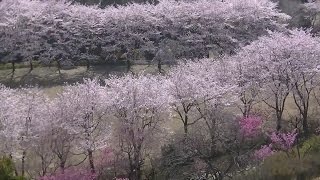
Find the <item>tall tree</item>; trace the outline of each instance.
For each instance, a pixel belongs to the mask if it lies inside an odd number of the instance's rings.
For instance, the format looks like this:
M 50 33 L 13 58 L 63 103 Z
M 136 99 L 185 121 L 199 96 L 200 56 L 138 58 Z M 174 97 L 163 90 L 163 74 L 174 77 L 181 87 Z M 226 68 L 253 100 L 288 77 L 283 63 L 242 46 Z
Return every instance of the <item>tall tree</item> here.
M 89 164 L 92 172 L 95 173 L 94 155 L 94 151 L 98 149 L 102 148 L 106 145 L 106 141 L 111 130 L 108 128 L 107 121 L 104 117 L 105 113 L 103 103 L 101 99 L 101 94 L 103 90 L 96 79 L 92 80 L 86 79 L 83 84 L 78 84 L 70 86 L 66 86 L 61 94 L 58 95 L 58 102 L 61 101 L 58 108 L 62 108 L 63 112 L 65 116 L 61 116 L 58 118 L 64 118 L 59 121 L 61 128 L 66 130 L 75 137 L 76 148 L 87 153 L 84 153 L 88 156 Z
M 24 176 L 26 171 L 25 167 L 26 163 L 26 158 L 27 152 L 35 143 L 35 141 L 45 129 L 46 121 L 45 117 L 47 112 L 48 112 L 46 104 L 47 100 L 42 91 L 36 88 L 21 88 L 16 91 L 14 95 L 5 100 L 4 105 L 11 107 L 8 111 L 8 115 L 3 119 L 2 124 L 5 126 L 2 132 L 5 137 L 5 141 L 10 142 L 11 155 L 16 154 L 21 154 L 21 176 Z
M 272 32 L 269 36 L 265 36 L 245 47 L 234 57 L 234 61 L 240 62 L 243 68 L 243 72 L 250 82 L 259 82 L 262 86 L 263 90 L 261 94 L 264 102 L 271 108 L 275 110 L 277 122 L 277 130 L 281 130 L 283 118 L 283 113 L 285 109 L 285 105 L 288 95 L 292 92 L 301 119 L 303 123 L 303 128 L 305 132 L 308 132 L 308 114 L 310 95 L 316 84 L 315 81 L 316 75 L 318 71 L 320 51 L 319 50 L 319 38 L 314 36 L 308 32 L 297 30 L 293 30 L 287 33 L 282 33 Z
M 142 168 L 145 162 L 145 157 L 151 149 L 150 145 L 151 145 L 153 141 L 157 141 L 157 134 L 161 133 L 161 126 L 166 118 L 167 118 L 169 102 L 169 97 L 167 93 L 167 80 L 160 76 L 142 75 L 135 76 L 131 75 L 126 75 L 126 76 L 117 78 L 117 77 L 106 80 L 106 93 L 109 94 L 107 100 L 111 101 L 111 107 L 113 116 L 117 119 L 118 126 L 116 128 L 114 136 L 118 137 L 119 141 L 119 150 L 126 155 L 128 159 L 129 169 L 129 179 L 138 180 L 142 178 Z
M 169 71 L 169 77 L 170 83 L 169 92 L 172 97 L 172 107 L 177 116 L 176 118 L 183 123 L 185 136 L 188 134 L 188 127 L 203 118 L 203 116 L 201 108 L 205 106 L 205 104 L 226 103 L 231 103 L 227 101 L 229 100 L 222 98 L 228 94 L 231 98 L 234 91 L 235 92 L 234 78 L 231 73 L 234 66 L 227 61 L 223 62 L 217 58 L 216 60 L 210 59 L 202 59 L 198 61 L 183 63 Z M 225 101 L 227 102 L 221 102 L 221 100 Z

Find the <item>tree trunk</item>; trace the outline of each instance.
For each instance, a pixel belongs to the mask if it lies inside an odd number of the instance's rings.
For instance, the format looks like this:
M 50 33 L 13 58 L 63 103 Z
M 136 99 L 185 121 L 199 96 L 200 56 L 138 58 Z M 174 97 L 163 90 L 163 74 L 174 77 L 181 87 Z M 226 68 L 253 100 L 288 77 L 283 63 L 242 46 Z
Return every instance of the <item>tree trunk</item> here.
M 184 133 L 186 137 L 188 133 L 188 125 L 186 124 L 184 124 Z
M 12 64 L 12 73 L 13 75 L 16 69 L 15 64 L 15 62 L 10 63 Z
M 215 136 L 211 134 L 213 134 L 214 133 L 210 132 L 211 136 L 210 134 L 211 141 L 210 154 L 212 156 L 214 156 L 215 155 L 217 148 L 216 149 Z M 210 131 L 212 131 L 211 129 Z
M 65 161 L 64 160 L 60 160 L 60 166 L 59 164 L 60 168 L 61 172 L 62 170 L 62 173 L 64 173 L 65 167 Z
M 140 150 L 136 150 L 136 152 L 134 154 L 133 164 L 132 164 L 133 166 L 131 170 L 131 177 L 128 179 L 133 180 L 140 180 L 141 178 L 141 169 L 140 154 Z
M 45 159 L 42 155 L 41 159 L 42 163 L 41 162 L 42 166 L 42 176 L 45 176 L 47 173 L 47 167 L 48 167 L 45 161 Z
M 308 125 L 307 110 L 305 110 L 302 116 L 302 122 L 304 134 L 307 136 L 309 133 Z
M 247 108 L 247 104 L 244 104 L 243 110 L 242 115 L 243 113 L 243 117 L 246 117 L 244 118 L 248 117 L 248 113 L 249 115 Z
M 278 111 L 276 112 L 277 118 L 277 125 L 276 129 L 277 131 L 281 130 L 282 126 L 282 112 Z
M 93 151 L 90 149 L 88 149 L 88 153 L 90 168 L 92 173 L 95 173 L 95 168 L 93 158 Z
M 296 82 L 295 86 L 296 92 L 293 93 L 293 96 L 295 104 L 297 107 L 299 111 L 300 116 L 302 121 L 303 131 L 304 135 L 307 136 L 309 132 L 308 125 L 308 118 L 309 102 L 310 94 L 312 90 L 311 88 L 309 89 L 308 89 L 306 84 L 307 82 L 308 81 L 304 80 L 304 85 L 302 90 L 302 88 L 300 89 L 298 84 Z M 306 93 L 306 96 L 303 94 Z M 304 91 L 306 92 L 303 92 Z
M 158 70 L 161 75 L 162 72 L 162 66 L 160 61 L 159 60 L 157 67 L 158 65 Z
M 131 69 L 131 64 L 130 60 L 127 60 L 127 71 L 128 73 Z
M 27 151 L 23 150 L 22 157 L 22 161 L 21 172 L 21 176 L 24 177 L 25 171 L 25 160 L 26 152 Z
M 297 180 L 307 180 L 307 179 L 306 175 L 302 173 L 303 174 L 298 174 L 296 177 Z
M 140 166 L 136 165 L 135 165 L 131 173 L 131 177 L 130 175 L 129 180 L 140 180 L 141 178 L 141 170 Z
M 33 69 L 33 64 L 31 60 L 30 61 L 30 71 L 29 71 L 30 73 Z
M 14 166 L 14 172 L 16 176 L 18 176 L 18 172 L 15 165 Z M 11 154 L 10 152 L 9 157 L 12 161 L 13 159 L 12 152 Z M 0 2 L 1 2 L 1 1 L 0 0 Z
M 61 70 L 60 72 L 61 68 L 61 65 L 59 61 L 57 61 L 57 65 L 59 74 L 61 74 Z
M 185 110 L 184 124 L 184 132 L 186 137 L 187 137 L 188 131 L 188 116 L 186 111 Z
M 90 65 L 90 63 L 88 59 L 86 62 L 86 70 L 89 71 Z
M 134 176 L 134 173 L 135 169 L 133 160 L 132 160 L 130 152 L 127 152 L 128 155 L 129 165 L 130 170 L 128 176 L 129 180 L 132 180 Z

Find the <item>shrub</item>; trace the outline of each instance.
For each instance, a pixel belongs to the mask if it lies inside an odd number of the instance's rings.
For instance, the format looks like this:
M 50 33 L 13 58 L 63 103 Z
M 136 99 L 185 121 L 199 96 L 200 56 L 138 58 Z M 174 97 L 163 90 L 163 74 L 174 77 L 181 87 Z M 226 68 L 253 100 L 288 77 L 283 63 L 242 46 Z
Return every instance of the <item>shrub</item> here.
M 15 167 L 14 164 L 11 159 L 6 157 L 2 157 L 0 160 L 0 180 L 22 180 L 26 179 L 20 176 L 16 176 L 14 175 L 14 171 Z
M 305 156 L 305 155 L 309 154 L 318 153 L 320 152 L 320 136 L 313 136 L 309 138 L 309 139 L 304 142 L 303 143 L 300 149 L 301 150 L 301 154 Z

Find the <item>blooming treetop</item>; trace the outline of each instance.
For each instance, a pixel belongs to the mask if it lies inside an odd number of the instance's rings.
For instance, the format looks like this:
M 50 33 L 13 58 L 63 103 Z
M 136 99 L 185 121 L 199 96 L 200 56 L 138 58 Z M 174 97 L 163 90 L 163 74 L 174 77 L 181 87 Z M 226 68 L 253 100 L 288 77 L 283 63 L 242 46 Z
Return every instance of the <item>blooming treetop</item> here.
M 236 86 L 234 83 L 234 78 L 232 72 L 234 65 L 226 61 L 217 60 L 209 59 L 202 59 L 194 62 L 181 63 L 178 67 L 172 68 L 169 74 L 170 85 L 169 88 L 169 92 L 173 97 L 173 103 L 177 103 L 201 101 L 209 101 L 214 104 L 218 102 L 223 99 L 229 99 L 229 102 L 224 103 L 230 103 L 234 98 L 225 98 L 228 93 L 231 97 L 236 94 Z
M 299 99 L 294 96 L 296 101 L 302 101 L 303 105 L 308 104 L 308 97 L 304 97 L 302 94 L 310 95 L 311 90 L 315 84 L 316 78 L 320 62 L 320 37 L 315 37 L 308 31 L 304 31 L 295 29 L 286 33 L 274 32 L 270 32 L 269 36 L 264 36 L 253 42 L 249 45 L 245 47 L 236 55 L 232 57 L 233 61 L 239 64 L 241 71 L 240 78 L 239 79 L 244 89 L 253 85 L 262 87 L 263 93 L 260 93 L 262 101 L 266 103 L 270 108 L 274 109 L 277 117 L 277 130 L 281 128 L 282 117 L 285 105 L 285 103 L 290 92 L 294 90 L 299 93 Z M 297 103 L 299 109 L 301 109 L 301 113 L 306 118 L 308 107 L 308 105 L 304 106 L 304 110 L 302 110 L 301 105 Z M 306 125 L 304 125 L 304 129 L 307 130 Z
M 8 145 L 13 147 L 6 147 L 10 150 L 17 148 L 23 150 L 25 150 L 33 145 L 33 140 L 40 137 L 42 133 L 46 130 L 47 124 L 46 118 L 48 112 L 47 99 L 44 95 L 43 92 L 36 88 L 21 88 L 17 90 L 11 90 L 7 88 L 3 88 L 1 91 L 1 95 L 5 98 L 0 108 L 6 112 L 2 116 L 1 123 L 4 127 L 1 131 L 1 135 L 5 136 L 8 141 Z M 16 153 L 16 151 L 9 151 L 9 153 Z
M 103 92 L 103 87 L 99 85 L 98 81 L 95 79 L 92 80 L 86 79 L 83 84 L 77 84 L 65 87 L 63 91 L 55 100 L 55 110 L 57 121 L 61 127 L 67 129 L 70 133 L 75 135 L 79 143 L 78 146 L 83 149 L 93 149 L 100 148 L 104 147 L 109 133 L 108 125 L 104 124 L 103 118 L 105 111 L 101 97 L 101 93 Z M 102 128 L 103 125 L 107 125 L 106 126 Z
M 310 74 L 318 71 L 320 52 L 320 45 L 319 43 L 320 39 L 311 35 L 308 31 L 297 30 L 293 30 L 288 33 L 271 32 L 269 36 L 260 37 L 259 40 L 253 42 L 249 45 L 245 47 L 235 56 L 234 55 L 235 60 L 239 61 L 243 67 L 244 78 L 267 82 L 274 81 L 283 82 L 287 80 L 293 82 L 297 81 L 297 79 L 301 78 L 301 73 Z
M 15 107 L 16 103 L 16 99 L 14 97 L 15 92 L 16 94 L 16 90 L 8 88 L 2 85 L 1 84 L 0 94 L 0 98 L 2 103 L 0 105 L 0 137 L 2 141 L 5 145 L 5 147 L 2 147 L 1 151 L 4 151 L 4 153 L 9 153 L 13 151 L 14 147 L 15 147 L 13 142 L 10 141 L 16 141 L 15 137 L 9 136 L 14 129 L 16 127 L 11 125 L 10 124 L 12 112 L 12 109 L 17 108 Z M 13 139 L 11 140 L 8 139 Z
M 136 76 L 130 74 L 123 77 L 115 77 L 105 80 L 106 86 L 106 93 L 108 98 L 103 98 L 107 101 L 110 101 L 111 114 L 116 118 L 118 125 L 115 126 L 114 136 L 117 140 L 118 147 L 124 155 L 128 157 L 130 169 L 129 177 L 133 179 L 140 179 L 142 166 L 145 161 L 144 156 L 151 148 L 151 144 L 158 142 L 155 138 L 163 129 L 161 125 L 167 117 L 170 97 L 167 92 L 167 80 L 165 77 L 161 76 L 144 75 L 140 74 Z
M 141 74 L 136 76 L 130 74 L 123 77 L 114 77 L 105 80 L 106 86 L 106 90 L 105 94 L 109 97 L 106 100 L 110 101 L 109 105 L 113 108 L 117 110 L 123 110 L 127 112 L 128 119 L 132 118 L 137 115 L 136 113 L 140 112 L 140 110 L 147 112 L 149 111 L 165 112 L 167 111 L 170 97 L 167 93 L 167 81 L 164 77 L 160 76 L 144 75 Z
M 255 0 L 251 1 L 239 0 L 216 1 L 210 0 L 200 0 L 191 2 L 167 0 L 162 0 L 158 5 L 144 4 L 131 4 L 127 6 L 100 8 L 93 6 L 85 6 L 63 1 L 17 0 L 3 0 L 0 4 L 0 42 L 5 42 L 6 46 L 0 46 L 0 52 L 7 55 L 18 51 L 25 57 L 40 58 L 44 63 L 48 63 L 54 59 L 63 62 L 67 61 L 75 63 L 83 58 L 88 58 L 97 56 L 108 60 L 109 56 L 117 51 L 132 52 L 136 49 L 154 49 L 159 43 L 168 39 L 177 42 L 176 45 L 180 44 L 175 57 L 202 57 L 207 55 L 210 48 L 215 47 L 224 51 L 232 50 L 240 44 L 244 44 L 262 34 L 266 33 L 265 29 L 277 29 L 282 27 L 280 19 L 285 20 L 289 17 L 276 9 L 276 4 L 268 0 Z M 244 34 L 250 38 L 241 39 L 240 34 Z
M 304 5 L 307 9 L 308 10 L 313 14 L 311 15 L 315 15 L 320 12 L 320 2 L 316 0 L 316 1 L 311 2 L 307 3 L 304 4 Z

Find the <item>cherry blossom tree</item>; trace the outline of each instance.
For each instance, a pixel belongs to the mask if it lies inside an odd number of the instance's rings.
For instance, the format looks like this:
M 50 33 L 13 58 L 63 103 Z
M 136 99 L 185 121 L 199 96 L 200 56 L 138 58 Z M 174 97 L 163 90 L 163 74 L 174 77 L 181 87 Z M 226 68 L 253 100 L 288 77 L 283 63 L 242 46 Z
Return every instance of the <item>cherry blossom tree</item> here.
M 1 139 L 3 143 L 1 147 L 1 152 L 7 156 L 13 157 L 11 156 L 14 154 L 14 150 L 13 139 L 9 139 L 8 135 L 6 134 L 9 127 L 7 127 L 7 126 L 10 121 L 12 109 L 17 108 L 15 107 L 16 103 L 16 98 L 14 98 L 15 93 L 16 95 L 17 90 L 5 87 L 6 86 L 1 85 L 0 88 L 0 94 L 1 102 L 2 102 L 0 106 L 0 115 Z
M 8 62 L 12 63 L 12 70 L 14 74 L 15 68 L 15 63 L 25 61 L 30 61 L 30 72 L 33 68 L 32 61 L 35 55 L 38 51 L 41 43 L 41 37 L 36 34 L 37 29 L 33 26 L 33 22 L 37 20 L 41 14 L 41 4 L 37 5 L 37 2 L 31 1 L 5 1 L 0 3 L 0 11 L 2 12 L 0 20 L 1 38 L 0 52 L 4 55 L 2 62 Z M 34 9 L 31 12 L 30 9 Z
M 302 5 L 305 7 L 305 10 L 308 14 L 308 16 L 312 23 L 312 27 L 316 29 L 315 24 L 317 21 L 317 17 L 320 11 L 320 2 L 317 0 L 313 0 L 306 3 Z
M 235 61 L 239 61 L 243 68 L 244 77 L 248 77 L 248 81 L 253 83 L 257 82 L 262 85 L 263 90 L 260 94 L 263 100 L 270 108 L 274 109 L 277 120 L 277 130 L 281 129 L 284 109 L 288 95 L 292 92 L 294 97 L 295 103 L 299 110 L 303 124 L 304 131 L 307 132 L 308 128 L 307 122 L 310 94 L 316 84 L 315 79 L 318 69 L 320 52 L 319 51 L 319 38 L 312 36 L 308 30 L 307 32 L 300 30 L 293 30 L 287 33 L 271 32 L 269 36 L 265 36 L 245 47 L 235 56 L 233 57 Z
M 174 54 L 175 58 L 185 57 L 192 58 L 201 58 L 209 55 L 209 50 L 214 50 L 223 53 L 232 53 L 234 49 L 255 39 L 259 36 L 267 33 L 265 29 L 277 30 L 284 27 L 282 22 L 286 20 L 288 16 L 278 11 L 275 3 L 268 0 L 256 0 L 248 2 L 244 0 L 212 1 L 210 0 L 184 1 L 162 0 L 157 5 L 145 4 L 134 4 L 116 7 L 111 6 L 101 10 L 96 6 L 85 6 L 64 1 L 56 1 L 52 0 L 46 1 L 17 0 L 13 1 L 3 0 L 0 4 L 1 15 L 0 22 L 0 34 L 1 42 L 5 42 L 6 46 L 0 46 L 0 52 L 4 57 L 0 62 L 13 62 L 40 59 L 43 64 L 49 64 L 53 61 L 57 61 L 58 66 L 79 64 L 86 62 L 87 66 L 96 61 L 103 62 L 113 60 L 122 60 L 126 55 L 128 59 L 135 59 L 150 53 L 154 55 L 161 43 L 168 45 Z
M 101 97 L 101 93 L 103 92 L 103 88 L 99 84 L 97 79 L 90 80 L 86 79 L 83 84 L 77 84 L 70 86 L 66 86 L 61 94 L 58 95 L 57 99 L 59 108 L 63 109 L 63 111 L 58 111 L 64 115 L 58 116 L 58 118 L 63 118 L 58 121 L 60 123 L 60 127 L 68 131 L 68 133 L 74 136 L 76 145 L 75 145 L 79 150 L 83 150 L 89 158 L 89 164 L 92 172 L 95 173 L 94 159 L 93 152 L 97 149 L 103 148 L 106 144 L 106 140 L 109 138 L 110 129 L 104 116 L 105 114 L 103 103 Z
M 243 72 L 247 69 L 245 68 L 245 64 L 239 63 L 237 63 L 237 67 L 234 72 L 235 74 L 238 87 L 239 99 L 240 101 L 237 106 L 239 108 L 243 115 L 243 117 L 247 117 L 250 116 L 254 107 L 259 101 L 259 96 L 261 92 L 261 80 L 260 82 L 258 77 L 250 76 L 250 74 Z M 232 61 L 236 61 L 234 59 L 232 60 L 233 57 L 228 57 L 228 59 L 231 58 L 231 62 Z
M 51 147 L 50 151 L 58 158 L 58 166 L 61 172 L 63 172 L 66 166 L 67 161 L 71 154 L 71 150 L 73 147 L 75 137 L 74 133 L 66 128 L 60 125 L 66 122 L 70 119 L 72 119 L 72 109 L 67 109 L 65 108 L 64 95 L 60 96 L 62 97 L 57 97 L 52 100 L 51 100 L 49 105 L 50 109 L 49 115 L 50 127 L 46 130 L 50 131 L 47 133 L 50 134 L 51 138 Z
M 235 100 L 233 95 L 236 94 L 234 82 L 234 78 L 231 72 L 234 67 L 232 64 L 227 61 L 223 62 L 219 60 L 207 59 L 203 59 L 198 61 L 183 63 L 172 69 L 169 73 L 170 86 L 169 87 L 169 92 L 172 97 L 172 108 L 178 117 L 175 117 L 183 122 L 184 132 L 187 136 L 189 126 L 194 124 L 201 119 L 202 119 L 205 114 L 205 104 L 209 103 L 210 105 L 219 104 L 228 104 Z M 230 99 L 225 97 L 229 95 Z
M 13 152 L 9 153 L 21 157 L 21 175 L 24 176 L 25 174 L 25 160 L 27 152 L 34 144 L 36 140 L 45 129 L 46 125 L 45 117 L 48 110 L 46 105 L 47 99 L 44 95 L 43 92 L 36 88 L 20 88 L 10 97 L 8 97 L 6 101 L 4 106 L 8 105 L 11 109 L 7 109 L 7 116 L 3 119 L 2 124 L 4 128 L 1 133 L 5 136 L 5 141 L 9 142 L 11 147 L 10 148 Z
M 39 159 L 39 163 L 35 163 L 33 160 L 32 165 L 31 171 L 32 172 L 28 171 L 29 176 L 33 176 L 35 177 L 39 176 L 43 176 L 55 170 L 55 167 L 51 166 L 55 163 L 55 155 L 52 151 L 52 140 L 50 130 L 48 134 L 47 130 L 50 128 L 46 128 L 46 131 L 39 135 L 41 136 L 35 140 L 34 145 L 30 150 L 31 154 L 32 153 L 31 157 L 35 157 L 32 159 Z
M 129 179 L 140 179 L 142 174 L 142 170 L 145 160 L 144 160 L 146 153 L 151 150 L 149 146 L 153 141 L 156 141 L 157 134 L 161 133 L 161 125 L 167 117 L 169 99 L 167 91 L 167 81 L 163 76 L 140 75 L 135 76 L 130 74 L 123 77 L 114 77 L 105 80 L 106 86 L 106 92 L 108 99 L 111 103 L 112 114 L 120 125 L 116 128 L 114 136 L 118 136 L 119 147 L 121 151 L 127 155 L 129 167 Z

